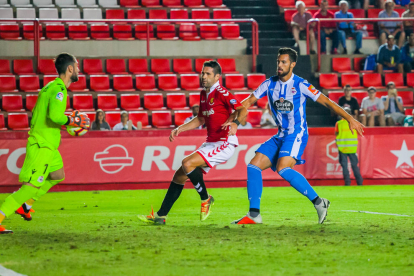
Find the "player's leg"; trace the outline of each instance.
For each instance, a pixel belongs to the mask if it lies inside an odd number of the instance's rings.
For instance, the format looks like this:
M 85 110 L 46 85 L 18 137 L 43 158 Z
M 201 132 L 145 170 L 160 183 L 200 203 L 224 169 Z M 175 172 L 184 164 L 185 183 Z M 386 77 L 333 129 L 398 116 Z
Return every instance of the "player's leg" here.
M 206 167 L 207 165 L 206 161 L 203 158 L 198 152 L 195 152 L 190 155 L 184 158 L 182 162 L 182 168 L 184 172 L 190 180 L 194 186 L 199 195 L 201 200 L 205 201 L 209 199 L 209 195 L 206 188 L 203 178 L 203 172 L 201 167 Z

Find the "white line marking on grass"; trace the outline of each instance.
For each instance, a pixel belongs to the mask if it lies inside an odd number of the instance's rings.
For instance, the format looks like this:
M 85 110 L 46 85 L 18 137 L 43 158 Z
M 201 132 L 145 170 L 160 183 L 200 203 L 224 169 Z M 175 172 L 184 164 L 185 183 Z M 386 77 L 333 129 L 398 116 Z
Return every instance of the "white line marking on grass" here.
M 372 212 L 368 211 L 364 211 L 350 210 L 343 210 L 341 211 L 350 212 L 363 213 L 374 214 L 383 215 L 400 216 L 407 217 L 411 217 L 413 216 L 400 214 L 386 213 Z
M 27 275 L 20 274 L 12 270 L 6 268 L 0 265 L 0 275 L 3 276 L 25 276 Z

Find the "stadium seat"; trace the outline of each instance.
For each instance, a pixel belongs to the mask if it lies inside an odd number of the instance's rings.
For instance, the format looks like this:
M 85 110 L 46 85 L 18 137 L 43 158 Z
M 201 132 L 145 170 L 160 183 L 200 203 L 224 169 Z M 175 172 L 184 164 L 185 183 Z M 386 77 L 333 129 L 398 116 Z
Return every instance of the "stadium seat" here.
M 0 113 L 0 131 L 6 131 L 7 129 L 5 126 L 5 122 L 3 113 Z
M 178 38 L 176 35 L 175 25 L 169 24 L 165 24 L 167 25 L 161 25 L 157 26 L 157 38 L 164 40 L 177 40 Z
M 144 95 L 144 107 L 145 109 L 154 110 L 165 109 L 163 99 L 163 95 L 160 93 L 147 93 L 145 94 Z
M 111 36 L 110 38 L 110 33 L 109 26 L 105 24 L 92 24 L 91 27 L 91 38 L 97 40 L 112 40 Z
M 83 18 L 86 19 L 103 19 L 102 14 L 102 10 L 99 8 L 87 8 L 83 9 Z M 77 1 L 78 3 L 80 2 L 78 1 Z
M 113 37 L 118 40 L 132 40 L 136 39 L 132 36 L 132 28 L 130 24 L 117 24 L 113 26 Z
M 45 7 L 52 8 L 56 7 L 55 6 L 52 1 L 53 0 L 33 0 L 33 5 L 38 8 Z
M 160 4 L 160 0 L 141 0 L 141 2 L 142 6 L 150 8 L 158 8 L 163 7 Z
M 385 76 L 385 82 L 386 86 L 391 81 L 395 83 L 395 87 L 398 88 L 406 88 L 408 87 L 404 85 L 403 74 L 401 73 L 386 73 Z
M 68 38 L 66 37 L 65 30 L 65 26 L 61 24 L 50 24 L 46 25 L 46 38 L 52 40 L 67 40 Z
M 179 126 L 183 124 L 185 124 L 184 123 L 186 119 L 187 118 L 192 116 L 192 111 L 190 110 L 182 110 L 178 111 L 175 111 L 174 114 L 174 120 L 175 126 Z
M 142 40 L 146 40 L 147 38 L 147 26 L 145 25 L 135 25 L 135 38 Z M 156 39 L 154 36 L 154 30 L 153 25 L 149 25 L 149 36 L 150 40 L 154 40 Z
M 280 6 L 284 8 L 288 7 L 290 8 L 294 8 L 295 6 L 295 0 L 277 0 L 278 7 L 279 6 Z
M 173 59 L 173 71 L 174 73 L 185 74 L 193 74 L 194 72 L 192 66 L 192 60 L 190 59 Z
M 101 74 L 105 74 L 103 71 L 102 59 L 84 59 L 83 62 L 83 72 L 86 74 L 95 74 L 93 75 Z
M 363 85 L 364 87 L 368 87 L 373 86 L 377 88 L 386 88 L 382 85 L 382 81 L 381 76 L 379 73 L 367 73 L 363 74 Z
M 40 73 L 45 75 L 56 74 L 57 72 L 55 67 L 54 60 L 52 59 L 40 59 L 39 62 L 39 69 Z
M 222 69 L 222 73 L 227 74 L 225 73 L 235 74 L 239 73 L 236 69 L 235 59 L 229 58 L 230 59 L 224 58 L 222 59 L 217 59 L 217 61 L 220 65 Z
M 97 97 L 97 108 L 106 111 L 114 111 L 119 110 L 117 102 L 117 98 L 116 94 L 98 94 Z
M 202 90 L 202 87 L 200 87 L 200 76 L 197 74 L 182 74 L 181 77 L 181 87 L 183 90 L 192 91 L 198 91 Z
M 333 73 L 323 73 L 325 74 L 320 74 L 319 83 L 319 84 L 322 88 L 331 89 L 341 89 L 341 87 L 339 87 L 338 78 L 337 74 Z
M 14 18 L 13 13 L 13 7 L 12 9 L 9 4 L 9 6 L 4 6 L 4 3 L 1 2 L 5 1 L 7 5 L 7 1 L 3 0 L 1 1 L 0 2 L 0 19 L 12 19 Z M 2 21 L 1 23 L 3 23 Z
M 219 34 L 218 25 L 217 24 L 200 24 L 200 35 L 202 39 L 211 40 L 218 40 L 222 38 L 220 36 L 219 38 Z
M 167 10 L 163 9 L 150 9 L 148 15 L 149 13 L 149 19 L 167 19 Z M 165 24 L 168 22 L 157 22 L 153 24 Z
M 247 74 L 247 85 L 248 89 L 255 90 L 260 86 L 260 84 L 266 80 L 266 75 L 264 74 Z
M 219 8 L 226 7 L 223 3 L 223 1 L 221 0 L 204 0 L 204 3 L 207 7 L 212 8 Z
M 158 91 L 158 90 L 155 85 L 155 78 L 153 74 L 147 74 L 149 75 L 144 74 L 140 74 L 142 75 L 136 75 L 136 88 L 141 91 Z
M 65 112 L 72 112 L 73 110 L 71 107 L 69 94 L 67 97 L 67 101 L 66 108 Z M 92 122 L 92 118 L 89 117 L 89 114 L 88 116 L 91 120 Z
M 128 111 L 135 110 L 143 109 L 141 107 L 140 99 L 140 95 L 138 94 L 121 94 L 120 101 L 120 108 Z
M 20 28 L 18 24 L 12 23 L 10 24 L 1 24 L 0 27 L 0 39 L 11 40 L 20 40 L 23 38 L 21 37 L 20 36 Z
M 171 73 L 170 61 L 167 59 L 151 59 L 151 72 L 155 73 L 156 74 L 171 74 L 172 72 Z
M 15 74 L 20 75 L 30 75 L 35 74 L 33 68 L 33 61 L 30 59 L 17 59 L 13 61 L 13 70 Z
M 239 103 L 240 103 L 245 99 L 250 96 L 251 93 L 247 92 L 236 92 L 235 94 L 234 92 L 234 97 L 236 98 Z M 256 107 L 252 105 L 249 109 L 251 108 L 255 108 Z
M 221 27 L 221 35 L 224 39 L 233 40 L 240 40 L 244 38 L 240 36 L 240 28 L 238 24 L 222 24 Z
M 0 75 L 0 92 L 4 93 L 7 92 L 7 93 L 14 92 L 18 92 L 18 90 L 16 88 L 16 80 L 14 75 Z
M 183 5 L 181 5 L 181 0 L 162 0 L 162 2 L 163 6 L 171 8 L 183 7 Z
M 375 9 L 370 8 L 369 10 L 368 8 L 367 18 L 378 18 L 379 13 L 383 10 L 381 9 L 373 8 Z
M 111 92 L 114 91 L 110 88 L 109 79 L 108 75 L 90 75 L 90 88 L 92 91 L 103 92 Z
M 57 74 L 55 75 L 44 75 L 43 78 L 43 86 L 45 86 L 50 82 L 55 80 L 58 76 Z M 75 83 L 71 83 L 70 87 L 72 87 L 74 84 Z M 80 77 L 80 75 L 77 76 Z M 79 83 L 79 80 L 78 81 Z
M 201 73 L 203 66 L 205 61 L 209 61 L 214 59 L 208 58 L 197 58 L 199 59 L 195 59 L 195 63 L 196 73 Z
M 89 40 L 90 38 L 88 35 L 88 29 L 86 24 L 82 24 L 78 25 L 69 25 L 68 28 L 68 38 L 74 40 Z
M 106 19 L 125 19 L 125 14 L 123 9 L 106 9 Z
M 188 14 L 188 10 L 186 9 L 171 9 L 170 12 L 170 19 L 187 19 L 189 18 Z
M 123 59 L 107 59 L 106 62 L 106 72 L 110 74 L 117 75 L 124 74 L 128 74 L 126 71 L 126 67 L 125 60 Z
M 232 14 L 230 9 L 213 9 L 213 19 L 232 19 Z M 218 22 L 218 24 L 225 24 L 234 23 L 228 21 L 226 22 Z
M 40 90 L 39 77 L 36 75 L 21 75 L 19 79 L 20 85 L 20 90 L 24 92 L 39 92 Z
M 164 91 L 179 91 L 180 89 L 178 86 L 177 75 L 173 74 L 161 74 L 159 75 L 158 76 L 158 88 Z
M 96 4 L 96 0 L 77 0 L 76 2 L 78 6 L 82 7 L 83 8 L 94 8 L 99 6 Z M 91 19 L 93 18 L 89 18 L 85 17 L 85 14 L 84 14 L 84 18 L 87 19 Z M 84 13 L 86 11 L 87 9 L 84 9 Z M 96 8 L 95 10 L 97 10 Z M 99 19 L 98 17 L 97 19 Z
M 364 57 L 354 57 L 353 60 L 353 67 L 355 72 L 361 72 L 363 69 L 363 64 L 360 64 L 365 61 L 366 58 Z
M 84 111 L 95 111 L 94 107 L 93 106 L 93 99 L 92 94 L 74 94 L 73 97 L 73 107 L 75 110 Z
M 77 8 L 62 8 L 61 11 L 61 18 L 64 19 L 81 19 L 80 10 Z M 80 24 L 77 22 L 68 22 L 68 24 Z
M 141 122 L 143 128 L 151 128 L 151 126 L 149 124 L 148 115 L 147 111 L 130 111 L 129 114 L 129 118 L 132 122 L 135 127 L 139 121 L 140 122 Z
M 140 7 L 139 2 L 138 0 L 120 0 L 120 6 L 123 7 L 132 8 L 136 8 Z
M 243 74 L 226 74 L 225 77 L 226 85 L 225 87 L 230 90 L 247 90 L 247 87 L 245 87 L 244 78 Z
M 26 110 L 31 111 L 32 111 L 35 106 L 35 105 L 37 101 L 38 95 L 36 94 L 28 94 L 30 95 L 26 95 Z M 69 98 L 68 96 L 67 98 Z
M 113 87 L 115 91 L 130 92 L 135 91 L 135 89 L 133 87 L 133 83 L 132 76 L 130 75 L 114 75 L 113 78 Z
M 36 12 L 35 8 L 32 8 L 29 0 L 23 0 L 29 2 L 30 6 L 26 7 L 17 8 L 16 11 L 16 18 L 23 18 L 32 19 L 36 18 Z
M 152 125 L 157 128 L 171 128 L 175 126 L 173 125 L 172 124 L 172 119 L 171 112 L 169 111 L 153 111 L 152 114 Z
M 413 108 L 406 108 L 405 111 L 405 115 L 407 116 L 411 116 L 413 111 Z M 5 129 L 2 129 L 1 120 L 1 114 L 0 116 L 0 130 L 3 130 Z
M 10 70 L 10 61 L 6 59 L 0 59 L 0 75 L 10 75 L 12 74 Z
M 128 71 L 133 74 L 150 74 L 150 72 L 148 70 L 148 64 L 146 59 L 129 59 L 128 62 Z
M 22 96 L 20 95 L 9 95 L 7 94 L 2 96 L 2 109 L 8 112 L 18 112 L 25 111 L 23 108 L 23 103 Z
M 407 86 L 412 87 L 414 87 L 414 73 L 407 73 L 406 78 L 407 82 Z
M 121 122 L 121 120 L 120 111 L 110 111 L 105 113 L 105 118 L 107 122 L 111 128 L 112 129 L 117 124 Z
M 412 107 L 414 105 L 413 92 L 411 91 L 398 91 L 398 96 L 400 96 L 402 98 L 403 102 L 403 106 L 408 107 Z
M 187 105 L 186 104 L 186 98 L 185 93 L 170 93 L 168 94 L 167 95 L 167 108 L 172 109 L 188 109 Z
M 204 7 L 203 3 L 202 5 L 202 0 L 184 0 L 184 4 L 185 6 L 193 8 Z
M 55 0 L 55 4 L 57 7 L 64 8 L 76 8 L 77 6 L 77 4 L 76 6 L 74 0 Z M 63 16 L 62 17 L 63 19 Z
M 345 95 L 344 94 L 342 91 L 329 91 L 328 94 L 329 99 L 335 102 L 336 103 L 340 102 L 339 101 L 339 98 Z
M 194 19 L 210 19 L 210 13 L 209 9 L 193 9 L 191 12 L 191 18 Z M 203 22 L 203 24 L 206 23 L 208 22 Z
M 129 9 L 127 13 L 127 18 L 130 19 L 146 19 L 146 15 L 145 10 L 141 9 Z
M 187 41 L 196 41 L 200 40 L 200 36 L 198 36 L 198 33 L 196 25 L 193 23 L 181 23 L 179 27 L 179 35 L 180 39 Z
M 199 105 L 200 103 L 200 93 L 189 93 L 189 104 L 191 108 L 194 105 Z
M 23 38 L 27 40 L 34 40 L 34 25 L 32 24 L 24 24 L 23 27 Z M 39 25 L 39 37 L 40 39 L 44 39 L 43 34 L 43 30 L 42 25 Z
M 98 0 L 98 4 L 102 7 L 107 8 L 112 8 L 119 7 L 118 2 L 117 0 Z
M 8 128 L 14 130 L 27 130 L 31 129 L 29 127 L 28 117 L 27 113 L 9 113 L 8 116 Z
M 253 127 L 259 127 L 260 125 L 261 118 L 263 113 L 261 110 L 249 110 L 249 112 L 247 116 L 247 122 L 249 122 L 251 123 Z
M 86 76 L 84 75 L 78 75 L 78 79 L 79 78 L 77 82 L 73 83 L 69 86 L 69 90 L 73 92 L 89 92 L 89 89 L 87 89 L 86 82 Z
M 362 89 L 363 87 L 361 86 L 359 73 L 351 73 L 347 74 L 342 74 L 341 77 L 341 83 L 343 88 L 345 85 L 349 85 L 353 88 L 351 89 Z
M 351 70 L 351 63 L 350 58 L 346 58 L 346 57 L 344 58 L 332 58 L 332 68 L 334 72 L 345 73 L 353 72 L 353 70 Z
M 264 109 L 265 109 L 268 103 L 268 100 L 267 95 L 263 97 L 256 102 L 258 107 Z

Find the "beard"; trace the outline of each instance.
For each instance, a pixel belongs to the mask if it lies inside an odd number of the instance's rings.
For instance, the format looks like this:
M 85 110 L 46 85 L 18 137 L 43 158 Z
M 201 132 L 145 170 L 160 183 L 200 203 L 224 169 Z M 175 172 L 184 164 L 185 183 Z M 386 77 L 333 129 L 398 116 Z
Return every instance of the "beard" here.
M 287 75 L 289 72 L 290 71 L 284 71 L 280 73 L 278 70 L 277 74 L 279 77 L 283 77 Z
M 73 83 L 78 81 L 79 80 L 78 75 L 79 74 L 74 75 L 74 73 L 70 78 L 71 82 Z

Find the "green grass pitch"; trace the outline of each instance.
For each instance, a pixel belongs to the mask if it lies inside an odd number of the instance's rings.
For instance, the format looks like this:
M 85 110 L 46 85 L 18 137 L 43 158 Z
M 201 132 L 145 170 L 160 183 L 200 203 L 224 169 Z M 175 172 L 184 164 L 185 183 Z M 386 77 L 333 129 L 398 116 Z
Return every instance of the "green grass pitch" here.
M 327 220 L 323 225 L 317 225 L 317 215 L 311 203 L 292 188 L 264 188 L 262 206 L 263 225 L 229 225 L 231 221 L 239 218 L 248 211 L 247 192 L 245 188 L 217 189 L 208 190 L 216 199 L 211 216 L 204 222 L 199 222 L 200 200 L 194 189 L 185 189 L 168 217 L 166 226 L 146 226 L 137 219 L 137 214 L 148 214 L 152 204 L 158 210 L 166 190 L 148 190 L 52 193 L 45 195 L 34 207 L 36 212 L 31 222 L 24 221 L 15 214 L 2 223 L 16 232 L 12 235 L 0 235 L 0 265 L 26 275 L 78 275 L 230 275 L 387 275 L 414 275 L 414 186 L 364 186 L 360 187 L 315 187 L 316 192 L 332 201 Z M 347 212 L 343 210 L 354 210 L 409 215 L 409 217 Z M 1 203 L 7 194 L 0 194 Z

